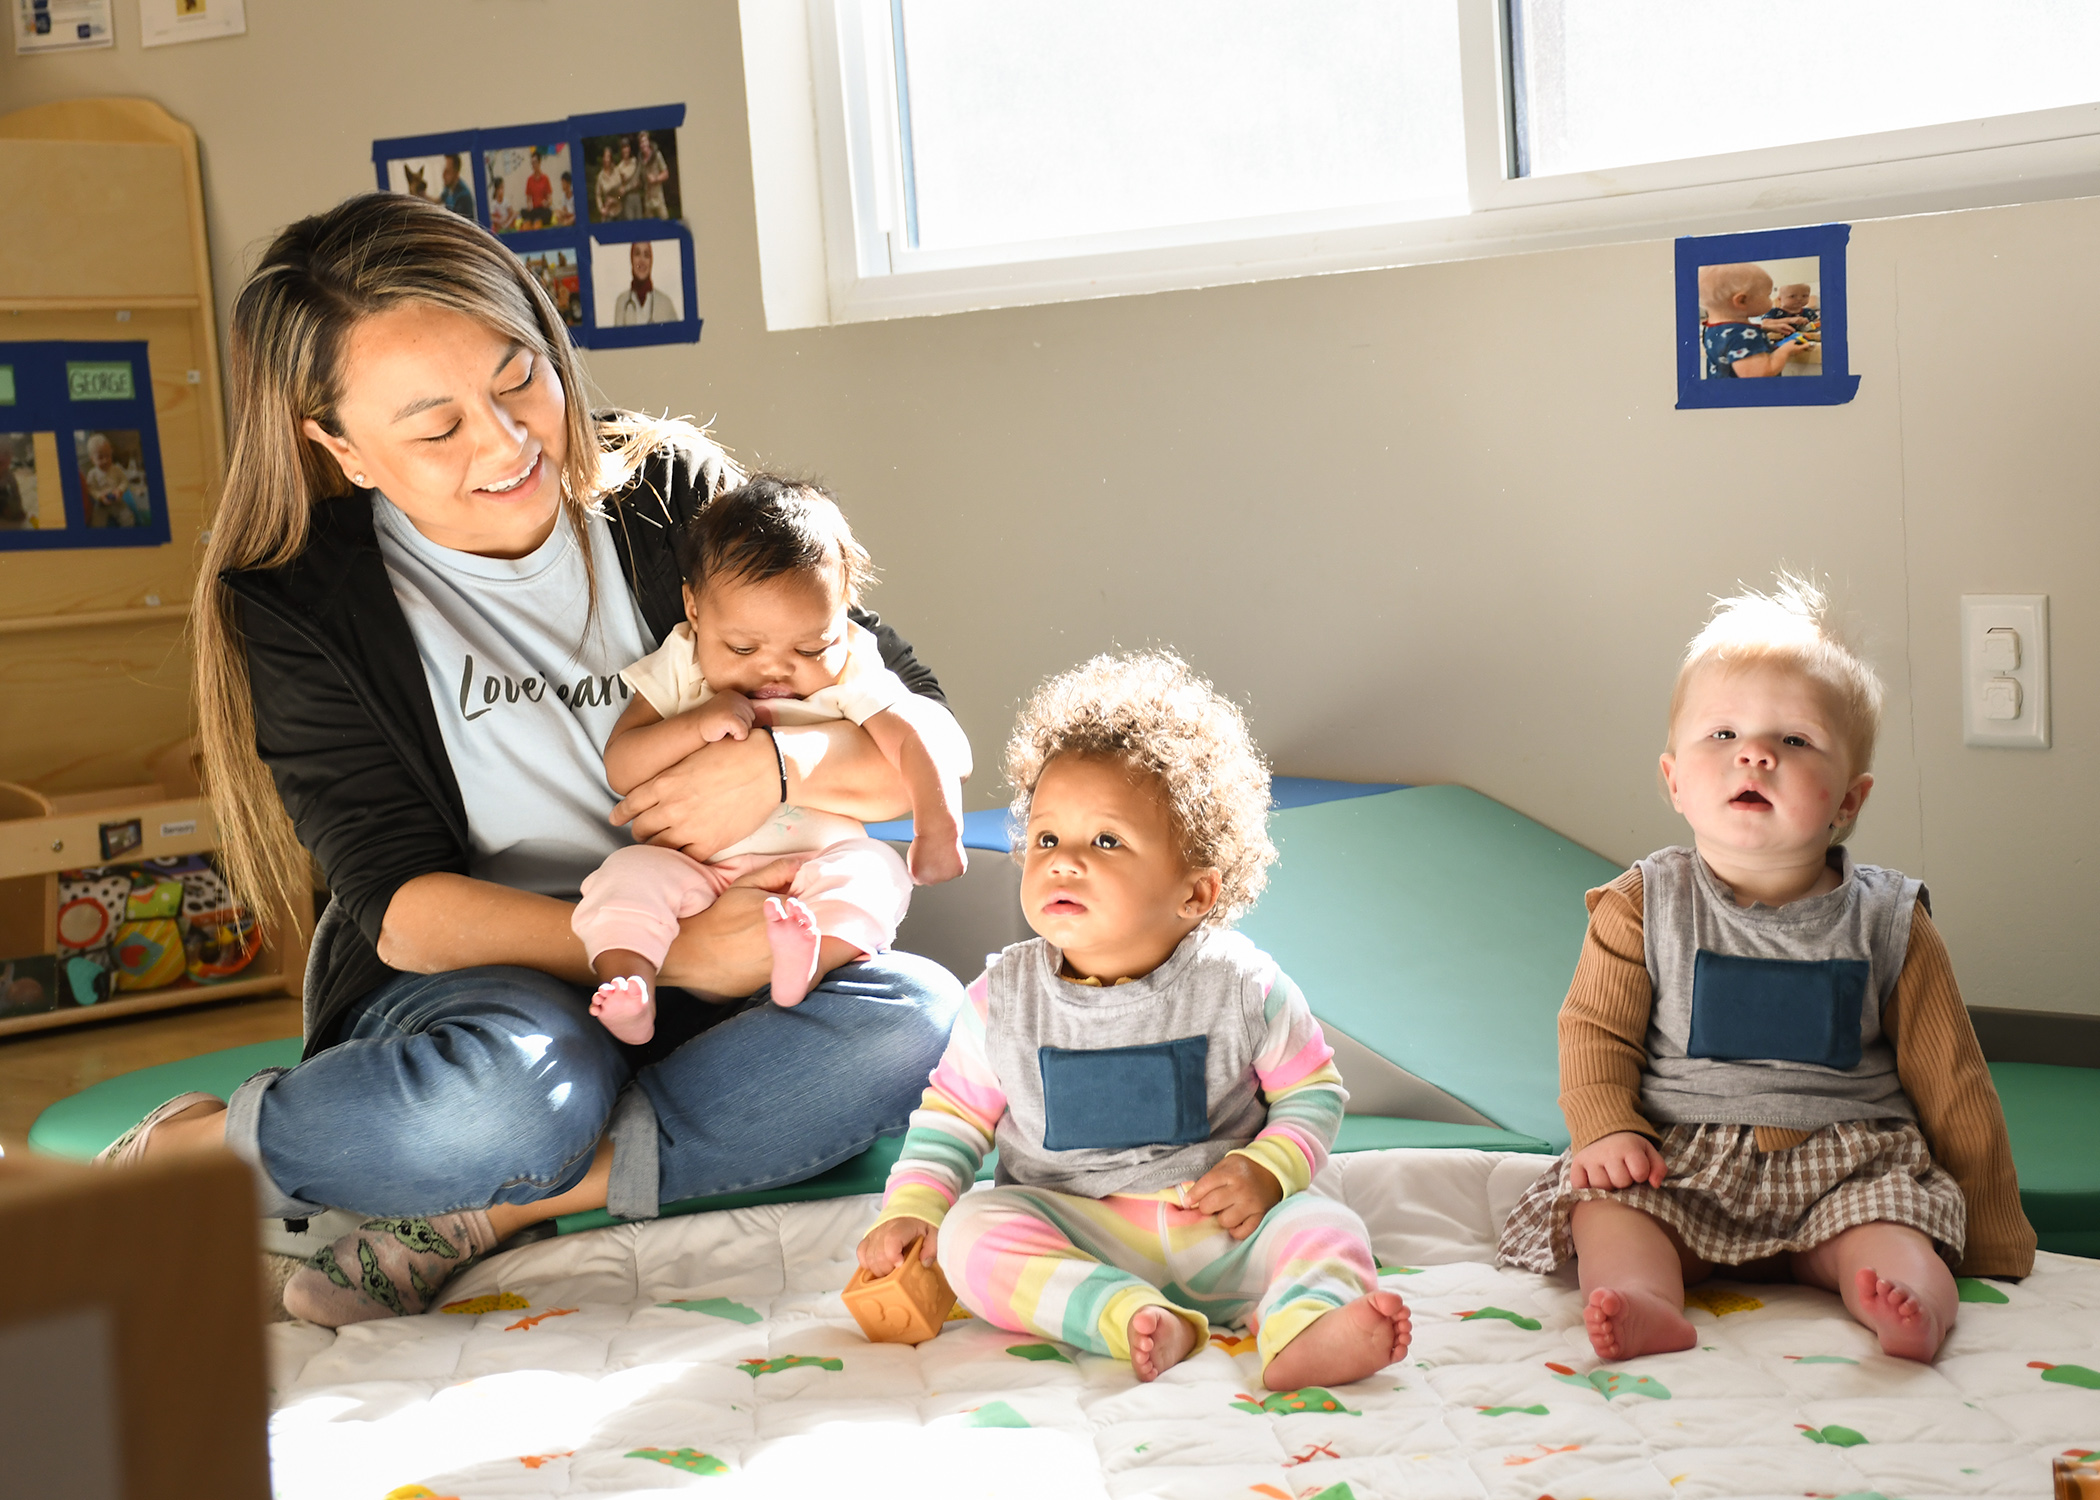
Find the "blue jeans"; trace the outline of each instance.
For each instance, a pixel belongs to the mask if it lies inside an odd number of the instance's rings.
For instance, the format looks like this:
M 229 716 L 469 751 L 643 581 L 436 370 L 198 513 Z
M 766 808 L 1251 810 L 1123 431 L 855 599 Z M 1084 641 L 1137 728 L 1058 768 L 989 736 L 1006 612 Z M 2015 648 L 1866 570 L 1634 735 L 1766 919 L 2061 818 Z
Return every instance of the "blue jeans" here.
M 907 1124 L 964 996 L 949 971 L 914 954 L 885 953 L 834 970 L 793 1009 L 775 1007 L 761 994 L 726 1007 L 728 1017 L 639 1069 L 588 1009 L 589 991 L 531 969 L 497 966 L 395 978 L 373 991 L 340 1025 L 338 1043 L 290 1070 L 269 1070 L 245 1082 L 229 1102 L 227 1145 L 261 1169 L 264 1217 L 305 1217 L 332 1206 L 370 1214 L 430 1214 L 533 1201 L 569 1190 L 587 1174 L 600 1138 L 611 1135 L 614 1153 L 607 1208 L 620 1218 L 653 1218 L 662 1202 L 790 1184 L 823 1171 Z M 664 1005 L 705 1003 L 669 992 Z

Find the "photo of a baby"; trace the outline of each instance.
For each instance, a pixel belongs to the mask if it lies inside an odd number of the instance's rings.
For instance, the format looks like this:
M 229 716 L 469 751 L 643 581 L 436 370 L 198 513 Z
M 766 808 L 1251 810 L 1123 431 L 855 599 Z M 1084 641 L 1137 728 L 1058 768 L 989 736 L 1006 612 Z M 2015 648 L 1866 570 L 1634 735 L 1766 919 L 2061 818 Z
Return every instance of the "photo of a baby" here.
M 387 163 L 388 190 L 405 193 L 437 203 L 464 217 L 475 218 L 476 207 L 470 165 L 466 153 L 447 153 L 438 155 L 395 159 Z
M 683 285 L 683 246 L 678 239 L 616 243 L 593 242 L 592 258 L 595 325 L 601 328 L 621 328 L 682 321 L 683 316 L 679 301 Z
M 36 529 L 39 525 L 38 477 L 36 471 L 33 436 L 29 433 L 0 432 L 0 531 Z
M 524 253 L 520 259 L 551 298 L 566 324 L 571 327 L 581 326 L 583 319 L 583 305 L 580 282 L 580 268 L 577 253 L 566 248 Z
M 74 436 L 86 525 L 91 528 L 124 528 L 148 526 L 152 521 L 150 493 L 146 480 L 142 443 L 138 431 L 109 429 L 94 431 L 76 430 Z
M 681 218 L 682 206 L 674 129 L 636 131 L 628 134 L 586 137 L 582 143 L 591 223 Z
M 1820 301 L 1820 256 L 1701 266 L 1698 271 L 1698 293 L 1701 312 L 1702 380 L 1822 375 L 1822 315 Z
M 500 235 L 571 226 L 575 221 L 568 142 L 499 147 L 483 153 L 488 185 L 490 229 Z

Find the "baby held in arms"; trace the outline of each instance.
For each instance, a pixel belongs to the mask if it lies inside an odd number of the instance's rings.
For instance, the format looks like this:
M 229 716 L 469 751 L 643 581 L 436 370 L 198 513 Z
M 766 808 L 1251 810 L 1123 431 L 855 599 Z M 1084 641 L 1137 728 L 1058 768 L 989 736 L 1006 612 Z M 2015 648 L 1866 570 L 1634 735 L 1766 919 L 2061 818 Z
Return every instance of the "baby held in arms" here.
M 1521 1199 L 1501 1234 L 1499 1260 L 1540 1273 L 1576 1259 L 1592 1347 L 1606 1360 L 1691 1348 L 1698 1335 L 1683 1313 L 1684 1287 L 1724 1267 L 1747 1279 L 1782 1277 L 1835 1292 L 1887 1354 L 1931 1362 L 1957 1318 L 1955 1275 L 2021 1277 L 2031 1272 L 2037 1240 L 2022 1211 L 2003 1114 L 1919 880 L 1852 859 L 1843 844 L 1866 804 L 1883 691 L 1877 676 L 1830 628 L 1824 596 L 1807 582 L 1783 575 L 1777 592 L 1724 599 L 1685 655 L 1671 703 L 1661 771 L 1672 804 L 1691 827 L 1692 846 L 1660 850 L 1588 896 L 1590 927 L 1559 1021 L 1561 1102 L 1573 1146 Z
M 838 938 L 863 955 L 887 948 L 905 911 L 911 887 L 952 879 L 963 871 L 959 787 L 968 767 L 942 764 L 909 715 L 911 692 L 882 662 L 875 636 L 847 617 L 872 575 L 871 563 L 830 496 L 814 485 L 761 475 L 707 503 L 677 542 L 687 616 L 660 648 L 621 673 L 636 695 L 611 732 L 604 755 L 608 782 L 622 796 L 711 742 L 842 718 L 861 725 L 899 773 L 910 795 L 915 834 L 907 864 L 850 817 L 790 804 L 786 759 L 781 760 L 781 804 L 756 833 L 704 860 L 672 848 L 641 844 L 615 852 L 583 883 L 573 922 L 600 982 L 591 1010 L 623 1042 L 644 1043 L 654 1032 L 657 975 L 682 920 L 703 910 L 742 876 L 788 856 L 804 856 L 787 891 L 765 902 L 773 1003 L 789 1007 L 801 1002 L 816 977 L 823 940 Z
M 1008 748 L 1025 918 L 1040 936 L 999 953 L 974 984 L 892 1169 L 881 1215 L 859 1247 L 860 1265 L 882 1277 L 908 1252 L 938 1263 L 963 1304 L 986 1321 L 1127 1361 L 1148 1382 L 1205 1346 L 1212 1316 L 1251 1327 L 1269 1389 L 1286 1390 L 1360 1380 L 1406 1354 L 1411 1318 L 1399 1295 L 1380 1289 L 1364 1225 L 1351 1210 L 1307 1189 L 1331 1148 L 1347 1097 L 1320 1028 L 1292 980 L 1230 924 L 1258 895 L 1275 852 L 1265 832 L 1270 780 L 1237 709 L 1170 654 L 1099 657 L 1043 685 L 1024 710 Z M 978 1167 L 996 1145 L 998 1186 L 970 1191 Z

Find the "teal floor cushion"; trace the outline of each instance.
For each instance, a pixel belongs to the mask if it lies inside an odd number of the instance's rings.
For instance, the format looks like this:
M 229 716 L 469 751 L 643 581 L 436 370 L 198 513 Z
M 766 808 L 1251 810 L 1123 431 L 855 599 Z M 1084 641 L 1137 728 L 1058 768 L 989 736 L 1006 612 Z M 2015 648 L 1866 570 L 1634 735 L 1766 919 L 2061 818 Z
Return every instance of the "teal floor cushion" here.
M 1494 1125 L 1565 1147 L 1568 1137 L 1558 1106 L 1557 1021 L 1587 925 L 1583 893 L 1614 878 L 1622 868 L 1490 798 L 1458 786 L 1421 786 L 1370 796 L 1279 810 L 1270 829 L 1281 853 L 1267 891 L 1241 928 L 1294 978 L 1322 1023 L 1468 1106 Z
M 2006 1116 L 2024 1208 L 2044 1250 L 2100 1259 L 2100 1111 L 2100 1069 L 2013 1062 L 1989 1064 Z
M 225 1098 L 247 1078 L 268 1067 L 290 1068 L 300 1062 L 302 1041 L 295 1037 L 237 1047 L 142 1069 L 106 1080 L 47 1107 L 34 1122 L 27 1139 L 34 1149 L 65 1157 L 89 1159 L 156 1108 L 181 1093 L 194 1090 Z

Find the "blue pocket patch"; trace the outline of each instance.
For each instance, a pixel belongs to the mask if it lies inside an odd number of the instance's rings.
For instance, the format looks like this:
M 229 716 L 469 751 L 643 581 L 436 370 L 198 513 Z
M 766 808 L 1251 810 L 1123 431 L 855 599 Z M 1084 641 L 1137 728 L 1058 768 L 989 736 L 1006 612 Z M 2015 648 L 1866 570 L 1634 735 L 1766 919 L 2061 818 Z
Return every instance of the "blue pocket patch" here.
M 1046 1113 L 1045 1147 L 1053 1150 L 1112 1149 L 1196 1143 L 1208 1138 L 1206 1065 L 1208 1036 L 1197 1035 L 1154 1044 L 1101 1049 L 1071 1049 L 1043 1046 L 1038 1049 Z
M 1815 1064 L 1845 1071 L 1859 1065 L 1862 1053 L 1862 1015 L 1872 968 L 1860 958 L 1811 961 L 1741 957 L 1700 950 L 1695 955 L 1692 1015 L 1687 1056 L 1723 1060 L 1768 1060 Z

